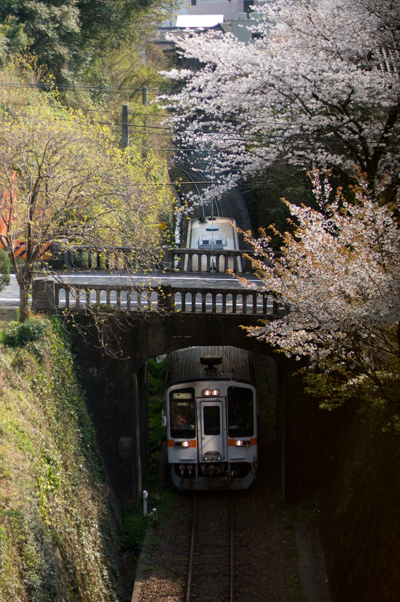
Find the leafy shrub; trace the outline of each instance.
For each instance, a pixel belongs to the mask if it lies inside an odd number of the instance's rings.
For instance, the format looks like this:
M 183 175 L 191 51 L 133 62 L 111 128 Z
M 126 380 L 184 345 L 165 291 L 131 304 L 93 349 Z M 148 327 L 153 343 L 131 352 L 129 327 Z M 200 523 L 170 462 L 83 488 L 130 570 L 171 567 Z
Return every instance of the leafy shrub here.
M 10 261 L 8 255 L 4 250 L 0 250 L 0 291 L 7 285 L 10 283 Z
M 153 359 L 148 359 L 148 370 L 149 388 L 149 392 L 150 396 L 158 396 L 163 394 L 165 387 L 165 381 L 166 375 L 168 368 L 169 362 L 169 358 L 167 357 L 160 362 Z
M 40 340 L 43 337 L 47 330 L 46 322 L 35 319 L 29 319 L 22 323 L 14 321 L 10 322 L 7 328 L 3 334 L 3 343 L 10 347 L 21 347 L 26 345 L 27 343 Z
M 148 522 L 148 517 L 144 517 L 141 510 L 126 508 L 128 509 L 123 510 L 122 517 L 121 540 L 122 547 L 127 550 L 129 549 L 137 552 L 139 551 L 147 530 Z
M 149 403 L 149 443 L 150 447 L 154 446 L 160 441 L 164 440 L 166 437 L 166 427 L 161 427 L 162 413 L 162 409 L 164 406 L 164 399 L 158 403 Z

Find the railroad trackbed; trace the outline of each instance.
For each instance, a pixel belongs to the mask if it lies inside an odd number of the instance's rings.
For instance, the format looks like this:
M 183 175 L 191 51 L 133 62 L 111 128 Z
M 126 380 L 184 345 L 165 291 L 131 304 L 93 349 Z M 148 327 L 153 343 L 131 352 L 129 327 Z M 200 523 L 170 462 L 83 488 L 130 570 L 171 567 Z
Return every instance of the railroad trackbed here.
M 234 496 L 230 494 L 208 493 L 194 494 L 193 501 L 193 515 L 191 544 L 186 597 L 186 602 L 205 601 L 214 602 L 233 601 L 235 596 L 234 585 Z

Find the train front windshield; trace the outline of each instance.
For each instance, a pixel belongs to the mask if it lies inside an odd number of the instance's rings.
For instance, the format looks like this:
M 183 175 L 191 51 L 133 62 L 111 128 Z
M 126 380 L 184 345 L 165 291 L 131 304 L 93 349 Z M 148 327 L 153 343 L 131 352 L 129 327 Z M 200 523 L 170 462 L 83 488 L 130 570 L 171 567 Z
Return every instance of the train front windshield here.
M 221 431 L 220 408 L 219 406 L 205 406 L 204 409 L 204 413 L 203 417 L 204 423 L 204 435 L 220 435 Z
M 229 437 L 252 437 L 254 433 L 254 408 L 253 391 L 247 388 L 235 386 L 235 387 L 228 387 L 228 423 Z
M 193 438 L 196 436 L 195 427 L 195 402 L 194 389 L 185 389 L 187 390 L 172 391 L 170 397 L 170 414 L 171 436 L 173 438 Z

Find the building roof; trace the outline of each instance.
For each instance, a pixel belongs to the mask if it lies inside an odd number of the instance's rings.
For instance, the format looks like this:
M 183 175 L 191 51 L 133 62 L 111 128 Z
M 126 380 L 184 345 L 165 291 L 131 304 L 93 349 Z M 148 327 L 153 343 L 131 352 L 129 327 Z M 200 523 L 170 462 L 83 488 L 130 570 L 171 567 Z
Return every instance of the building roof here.
M 224 21 L 224 14 L 219 14 L 217 15 L 178 15 L 176 22 L 176 27 L 181 28 L 207 28 L 214 27 L 220 23 Z

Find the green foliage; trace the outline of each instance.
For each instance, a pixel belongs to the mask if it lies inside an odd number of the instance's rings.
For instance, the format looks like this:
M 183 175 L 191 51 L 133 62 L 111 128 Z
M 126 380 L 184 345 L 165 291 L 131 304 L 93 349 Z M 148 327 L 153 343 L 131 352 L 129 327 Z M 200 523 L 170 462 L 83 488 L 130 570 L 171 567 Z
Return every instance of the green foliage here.
M 166 427 L 161 427 L 162 414 L 162 410 L 165 404 L 164 401 L 160 401 L 157 403 L 149 403 L 149 443 L 150 447 L 157 445 L 158 442 L 166 439 Z
M 140 550 L 141 545 L 146 533 L 149 522 L 149 518 L 143 516 L 143 512 L 138 509 L 127 508 L 123 510 L 122 515 L 121 541 L 122 547 L 126 550 L 134 550 L 137 554 Z
M 320 500 L 317 498 L 310 498 L 290 507 L 287 507 L 283 514 L 283 515 L 287 520 L 287 529 L 293 529 L 293 523 L 296 522 L 308 524 L 315 522 L 319 515 L 320 509 Z
M 48 325 L 46 322 L 35 319 L 29 319 L 22 323 L 13 321 L 8 324 L 7 329 L 3 332 L 2 339 L 2 343 L 10 347 L 22 347 L 31 342 L 37 341 L 43 338 L 48 330 Z
M 13 18 L 14 28 L 22 26 L 30 46 L 30 50 L 40 57 L 40 62 L 59 75 L 66 69 L 77 47 L 77 37 L 79 33 L 79 12 L 74 6 L 75 2 L 60 3 L 56 1 L 45 2 L 31 2 L 23 0 L 19 2 L 5 0 L 0 9 L 0 19 L 4 20 Z M 14 42 L 16 33 L 12 30 L 7 32 L 10 43 Z
M 3 246 L 10 259 L 20 287 L 20 322 L 27 318 L 29 287 L 33 279 L 37 263 L 42 255 L 44 245 L 51 243 L 62 244 L 62 251 L 74 252 L 76 245 L 86 245 L 103 251 L 101 263 L 104 267 L 106 252 L 112 269 L 127 269 L 119 248 L 129 246 L 135 248 L 134 258 L 129 261 L 130 271 L 155 265 L 162 259 L 166 233 L 160 226 L 166 213 L 171 212 L 172 198 L 165 186 L 158 186 L 166 178 L 164 158 L 161 162 L 148 150 L 145 159 L 135 146 L 122 151 L 111 131 L 94 112 L 87 117 L 79 110 L 66 110 L 55 94 L 40 94 L 29 91 L 25 98 L 20 98 L 19 90 L 0 87 L 0 116 L 2 123 L 0 130 L 0 189 L 5 200 L 0 210 L 0 220 L 3 225 Z M 19 263 L 14 242 L 29 240 L 31 244 L 26 244 L 23 263 Z M 13 103 L 24 106 L 17 113 L 8 109 Z M 88 267 L 88 253 L 83 253 L 83 266 Z M 0 81 L 9 76 L 3 69 L 0 73 Z M 29 154 L 30 161 L 23 159 Z
M 0 292 L 7 285 L 10 283 L 10 261 L 8 255 L 4 250 L 0 249 Z
M 105 483 L 104 472 L 96 451 L 94 433 L 75 374 L 67 336 L 58 319 L 54 317 L 47 320 L 37 319 L 5 327 L 13 346 L 0 346 L 0 422 L 2 426 L 0 447 L 0 599 L 52 602 L 56 600 L 79 600 L 83 602 L 116 602 L 114 582 L 117 572 L 117 524 L 113 500 Z M 39 344 L 42 352 L 39 362 L 34 346 Z
M 302 589 L 299 577 L 297 574 L 291 574 L 288 579 L 288 583 L 292 602 L 307 602 L 307 597 L 304 593 Z
M 160 461 L 161 456 L 161 452 L 153 449 L 150 453 L 147 461 L 145 477 L 144 482 L 144 489 L 150 491 L 154 491 L 156 487 L 158 478 L 158 472 Z M 161 440 L 154 438 L 153 441 L 154 446 Z M 150 437 L 151 440 L 151 434 Z
M 269 228 L 272 224 L 279 233 L 293 230 L 288 221 L 290 213 L 287 207 L 282 203 L 281 199 L 285 198 L 298 205 L 304 204 L 313 206 L 315 201 L 312 192 L 311 182 L 304 171 L 290 165 L 280 164 L 271 167 L 264 173 L 256 177 L 247 184 L 253 223 L 256 229 L 263 228 L 267 230 L 268 235 L 272 237 L 272 246 L 278 249 L 282 242 L 280 236 L 271 232 Z
M 392 427 L 396 428 L 400 433 L 397 413 L 399 393 L 398 378 L 400 371 L 400 358 L 394 354 L 392 358 L 388 358 L 382 370 L 377 370 L 372 367 L 366 372 L 371 378 L 361 378 L 357 382 L 355 377 L 359 375 L 352 364 L 348 365 L 344 362 L 340 365 L 328 359 L 324 364 L 332 372 L 317 372 L 303 371 L 303 379 L 306 386 L 304 390 L 318 399 L 320 408 L 326 410 L 331 411 L 352 400 L 357 400 L 364 405 L 365 404 L 380 410 L 389 421 Z M 389 399 L 396 400 L 394 404 L 388 403 Z M 392 340 L 396 340 L 394 335 Z M 356 347 L 354 344 L 354 352 Z
M 172 3 L 168 0 L 120 0 L 116 2 L 112 0 L 48 0 L 44 1 L 18 0 L 3 0 L 0 4 L 0 24 L 3 23 L 3 33 L 10 51 L 19 51 L 26 48 L 38 57 L 40 64 L 44 66 L 55 76 L 57 83 L 72 82 L 76 76 L 90 70 L 97 61 L 126 41 L 144 41 L 139 32 L 145 28 L 146 19 L 155 21 L 165 19 L 165 10 Z
M 16 17 L 11 15 L 8 15 L 5 20 L 0 26 L 0 32 L 4 38 L 6 52 L 14 54 L 18 54 L 26 50 L 33 41 L 27 36 L 22 23 L 19 23 Z M 2 56 L 4 61 L 6 53 Z
M 319 512 L 320 503 L 319 499 L 311 499 L 306 502 L 301 503 L 293 509 L 294 517 L 294 521 L 308 524 L 314 522 Z
M 152 358 L 148 360 L 148 370 L 149 388 L 149 392 L 150 396 L 158 396 L 163 394 L 165 389 L 165 383 L 166 375 L 168 370 L 169 362 L 169 358 L 167 357 L 160 362 L 158 362 Z
M 148 359 L 148 374 L 150 402 L 149 405 L 149 443 L 150 447 L 156 446 L 158 442 L 166 439 L 166 427 L 161 427 L 162 415 L 162 410 L 165 405 L 164 396 L 166 377 L 169 364 L 169 357 L 165 357 L 160 363 L 153 359 Z

